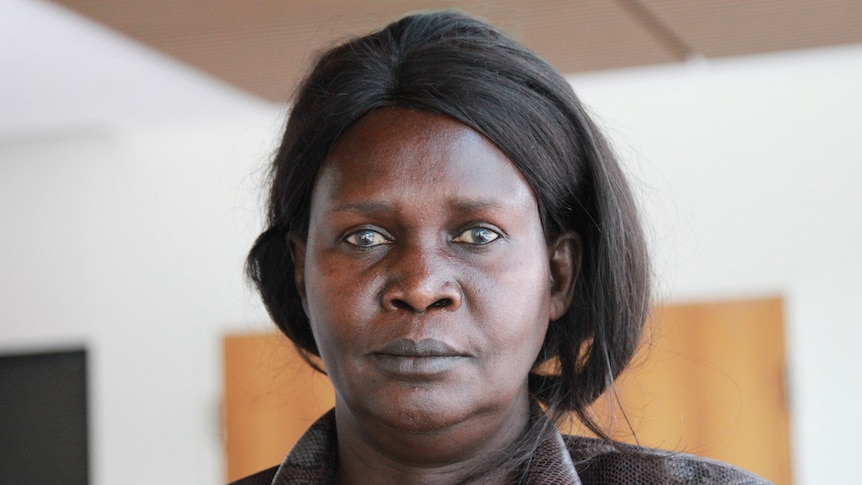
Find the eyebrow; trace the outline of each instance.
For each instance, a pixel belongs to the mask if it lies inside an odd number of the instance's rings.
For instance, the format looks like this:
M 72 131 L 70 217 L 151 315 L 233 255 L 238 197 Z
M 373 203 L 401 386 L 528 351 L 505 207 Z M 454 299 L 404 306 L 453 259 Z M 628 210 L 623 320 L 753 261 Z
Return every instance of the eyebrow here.
M 460 198 L 449 199 L 449 206 L 461 212 L 469 212 L 490 209 L 507 209 L 507 206 L 503 200 L 482 199 Z
M 331 214 L 336 213 L 351 212 L 365 214 L 373 214 L 387 211 L 392 209 L 392 205 L 384 201 L 361 201 L 355 202 L 341 204 L 331 208 L 327 213 Z
M 366 201 L 350 202 L 338 205 L 330 209 L 327 213 L 344 213 L 377 214 L 390 211 L 395 210 L 396 206 L 390 202 L 379 200 L 370 200 Z M 447 205 L 451 208 L 459 212 L 472 212 L 491 209 L 507 209 L 505 202 L 500 200 L 464 198 L 452 198 L 447 201 Z

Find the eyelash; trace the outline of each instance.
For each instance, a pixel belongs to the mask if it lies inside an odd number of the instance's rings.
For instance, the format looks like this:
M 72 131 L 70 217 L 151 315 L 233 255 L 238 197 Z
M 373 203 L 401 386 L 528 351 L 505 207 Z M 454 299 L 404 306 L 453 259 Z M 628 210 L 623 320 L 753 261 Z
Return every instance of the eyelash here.
M 484 246 L 492 243 L 503 237 L 499 231 L 483 226 L 473 226 L 461 231 L 452 241 L 457 243 L 461 243 L 471 246 Z M 383 245 L 392 243 L 392 239 L 381 232 L 373 229 L 360 229 L 345 236 L 343 240 L 348 244 L 361 249 L 368 249 Z M 486 231 L 491 233 L 491 239 L 484 242 L 471 242 L 462 240 L 464 235 L 469 234 L 470 237 L 475 239 L 476 231 Z M 367 245 L 360 244 L 359 236 L 368 234 L 375 240 Z M 367 237 L 362 239 L 368 239 Z

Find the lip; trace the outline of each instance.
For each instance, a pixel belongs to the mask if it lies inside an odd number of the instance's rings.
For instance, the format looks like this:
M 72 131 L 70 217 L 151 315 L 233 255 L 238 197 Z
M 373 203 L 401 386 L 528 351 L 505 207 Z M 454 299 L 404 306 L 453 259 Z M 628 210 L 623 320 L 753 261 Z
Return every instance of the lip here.
M 434 357 L 467 356 L 462 352 L 458 351 L 444 342 L 436 339 L 423 339 L 418 341 L 407 338 L 402 338 L 389 343 L 373 354 L 419 358 L 426 357 Z
M 388 373 L 408 377 L 414 377 L 431 376 L 449 371 L 471 356 L 459 351 L 444 342 L 433 339 L 425 339 L 418 341 L 404 338 L 390 342 L 379 350 L 372 353 L 371 357 L 381 369 Z

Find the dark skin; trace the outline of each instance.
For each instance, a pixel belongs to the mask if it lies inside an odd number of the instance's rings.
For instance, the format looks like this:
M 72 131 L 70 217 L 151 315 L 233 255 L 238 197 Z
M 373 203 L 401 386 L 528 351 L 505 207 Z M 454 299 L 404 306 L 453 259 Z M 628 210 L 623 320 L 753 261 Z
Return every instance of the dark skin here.
M 370 113 L 341 137 L 323 166 L 313 189 L 308 236 L 290 235 L 291 252 L 296 268 L 295 279 L 326 369 L 335 387 L 339 461 L 337 483 L 447 484 L 461 482 L 482 463 L 518 438 L 529 422 L 528 374 L 540 350 L 549 322 L 561 316 L 570 304 L 580 256 L 579 238 L 568 233 L 548 243 L 545 239 L 534 192 L 514 164 L 487 139 L 461 123 L 436 114 L 389 107 Z M 505 483 L 509 478 L 489 475 L 487 482 Z

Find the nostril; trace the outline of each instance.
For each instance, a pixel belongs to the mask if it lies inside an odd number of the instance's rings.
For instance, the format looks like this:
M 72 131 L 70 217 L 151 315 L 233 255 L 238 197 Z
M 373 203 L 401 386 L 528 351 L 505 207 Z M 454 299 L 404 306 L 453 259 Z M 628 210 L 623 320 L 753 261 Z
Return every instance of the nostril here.
M 413 307 L 406 302 L 402 300 L 398 299 L 394 299 L 396 300 L 392 300 L 392 304 L 395 308 L 403 310 L 407 310 L 414 311 Z
M 451 299 L 449 298 L 445 298 L 438 300 L 433 303 L 428 307 L 430 308 L 444 308 L 449 306 L 453 303 Z
M 445 308 L 453 305 L 453 300 L 450 298 L 443 298 L 436 301 L 424 308 L 417 308 L 406 301 L 401 299 L 395 299 L 391 300 L 391 304 L 395 309 L 406 310 L 417 313 L 424 313 L 425 311 L 437 308 Z

